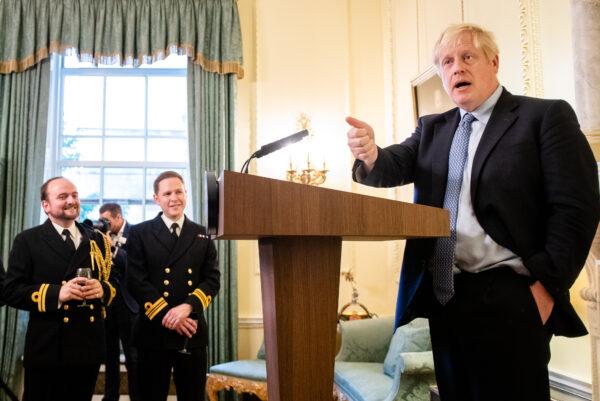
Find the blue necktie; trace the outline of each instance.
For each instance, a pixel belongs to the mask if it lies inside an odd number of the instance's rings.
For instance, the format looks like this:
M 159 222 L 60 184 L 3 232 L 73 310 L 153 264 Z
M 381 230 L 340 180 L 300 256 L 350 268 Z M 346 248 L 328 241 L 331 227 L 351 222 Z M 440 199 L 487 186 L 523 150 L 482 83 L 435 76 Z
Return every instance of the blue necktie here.
M 472 129 L 471 124 L 475 119 L 472 114 L 466 113 L 462 118 L 455 132 L 450 151 L 447 181 L 443 207 L 450 211 L 450 222 L 451 228 L 450 237 L 438 238 L 436 242 L 430 266 L 433 280 L 433 291 L 440 304 L 444 305 L 454 296 L 453 264 L 456 241 L 456 226 L 459 200 L 465 164 L 467 159 L 469 139 Z

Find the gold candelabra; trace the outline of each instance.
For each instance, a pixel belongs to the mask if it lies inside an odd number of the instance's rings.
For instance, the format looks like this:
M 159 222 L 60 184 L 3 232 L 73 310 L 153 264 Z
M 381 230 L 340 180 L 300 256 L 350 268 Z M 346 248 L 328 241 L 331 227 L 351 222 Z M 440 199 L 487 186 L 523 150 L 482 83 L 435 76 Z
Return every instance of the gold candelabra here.
M 289 168 L 287 171 L 287 180 L 292 182 L 313 185 L 319 185 L 325 182 L 326 178 L 327 170 L 325 161 L 323 164 L 323 168 L 320 170 L 313 168 L 312 163 L 307 159 L 307 163 L 306 168 L 299 171 L 294 168 L 292 162 L 290 162 Z
M 319 185 L 324 183 L 326 179 L 326 175 L 328 171 L 325 161 L 323 163 L 323 167 L 321 170 L 314 168 L 310 158 L 310 152 L 307 156 L 307 163 L 305 168 L 297 170 L 294 166 L 290 156 L 289 168 L 286 172 L 286 179 L 292 182 L 313 185 Z M 299 115 L 298 124 L 301 129 L 311 130 L 311 121 L 307 114 L 303 113 Z

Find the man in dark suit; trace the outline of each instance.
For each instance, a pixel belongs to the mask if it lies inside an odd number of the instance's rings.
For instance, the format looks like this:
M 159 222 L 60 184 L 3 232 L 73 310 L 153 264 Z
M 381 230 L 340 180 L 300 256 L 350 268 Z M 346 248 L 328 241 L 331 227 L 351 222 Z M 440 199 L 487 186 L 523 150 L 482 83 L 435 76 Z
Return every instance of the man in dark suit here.
M 596 163 L 571 107 L 565 101 L 537 99 L 513 95 L 500 86 L 496 76 L 499 64 L 498 50 L 491 33 L 473 25 L 463 24 L 450 27 L 443 33 L 435 47 L 434 60 L 447 92 L 458 107 L 445 113 L 420 118 L 415 132 L 402 143 L 382 149 L 375 146 L 373 130 L 367 123 L 349 117 L 348 145 L 357 160 L 353 170 L 354 179 L 367 185 L 385 187 L 414 183 L 415 203 L 447 208 L 450 213 L 451 237 L 434 240 L 407 240 L 401 276 L 397 307 L 397 326 L 417 316 L 429 317 L 436 373 L 441 399 L 445 401 L 494 400 L 549 401 L 548 363 L 550 358 L 549 342 L 552 335 L 581 336 L 587 332 L 569 301 L 569 289 L 583 267 L 599 218 L 598 180 Z
M 178 401 L 203 401 L 207 361 L 206 350 L 208 339 L 207 325 L 204 312 L 218 292 L 220 285 L 220 276 L 215 245 L 206 234 L 205 228 L 191 221 L 185 216 L 186 194 L 183 178 L 177 172 L 167 171 L 160 174 L 154 182 L 154 201 L 163 209 L 156 218 L 134 226 L 130 230 L 127 249 L 130 291 L 144 310 L 140 315 L 134 331 L 135 342 L 138 350 L 140 371 L 141 397 L 143 401 L 164 401 L 167 397 L 172 369 Z
M 99 368 L 105 354 L 104 307 L 110 304 L 116 293 L 115 289 L 108 281 L 110 273 L 110 255 L 106 237 L 75 221 L 79 217 L 80 204 L 76 187 L 67 179 L 55 176 L 41 186 L 41 204 L 48 218 L 44 224 L 24 231 L 16 236 L 10 253 L 4 291 L 7 304 L 30 312 L 25 341 L 24 356 L 25 377 L 24 382 L 24 400 L 76 400 L 89 401 L 92 397 Z M 91 268 L 91 278 L 77 277 L 79 268 Z
M 104 401 L 118 401 L 120 392 L 120 341 L 124 353 L 127 372 L 128 390 L 130 401 L 139 401 L 137 355 L 137 351 L 132 342 L 132 335 L 133 325 L 139 309 L 138 305 L 127 289 L 127 242 L 130 226 L 123 216 L 121 206 L 115 203 L 106 203 L 99 208 L 100 217 L 109 223 L 109 234 L 111 238 L 111 252 L 113 260 L 112 273 L 117 291 L 117 295 L 113 303 L 107 310 L 107 317 L 105 321 L 106 331 L 106 344 L 107 352 L 105 366 L 105 384 Z

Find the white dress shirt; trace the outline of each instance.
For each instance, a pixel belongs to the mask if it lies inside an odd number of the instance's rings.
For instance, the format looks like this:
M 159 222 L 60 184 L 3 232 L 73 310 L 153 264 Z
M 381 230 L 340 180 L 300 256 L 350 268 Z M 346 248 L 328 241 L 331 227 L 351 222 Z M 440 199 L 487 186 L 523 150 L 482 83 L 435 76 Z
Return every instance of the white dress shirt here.
M 76 249 L 80 246 L 82 236 L 79 230 L 73 222 L 70 227 L 63 227 L 53 222 L 52 223 L 52 224 L 59 234 L 63 240 L 67 240 L 65 235 L 63 235 L 63 230 L 66 229 L 70 232 L 71 236 L 71 238 L 75 246 L 75 250 Z
M 531 275 L 523 264 L 522 259 L 509 250 L 496 243 L 483 229 L 476 218 L 471 199 L 471 177 L 473 161 L 476 151 L 492 112 L 502 92 L 502 86 L 500 84 L 493 93 L 483 104 L 471 113 L 476 119 L 472 124 L 472 130 L 469 140 L 467 162 L 466 160 L 461 187 L 456 225 L 457 239 L 454 260 L 454 272 L 464 271 L 471 272 L 479 272 L 502 265 L 511 266 L 518 274 Z M 468 112 L 460 109 L 461 117 Z
M 185 215 L 183 215 L 177 220 L 172 220 L 165 216 L 164 212 L 161 216 L 162 219 L 167 226 L 167 227 L 170 233 L 171 231 L 171 227 L 173 223 L 177 223 L 178 227 L 176 231 L 177 236 L 180 236 L 183 225 L 185 219 Z

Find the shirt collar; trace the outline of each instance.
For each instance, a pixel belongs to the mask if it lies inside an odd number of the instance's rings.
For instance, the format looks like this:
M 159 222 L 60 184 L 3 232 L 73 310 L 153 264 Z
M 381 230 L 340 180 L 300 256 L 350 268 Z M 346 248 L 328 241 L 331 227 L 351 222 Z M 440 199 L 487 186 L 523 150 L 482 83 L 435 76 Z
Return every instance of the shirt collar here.
M 71 236 L 72 239 L 77 238 L 79 235 L 79 231 L 76 226 L 77 225 L 73 222 L 69 227 L 63 227 L 51 221 L 51 222 L 53 226 L 62 237 L 63 234 L 63 230 L 66 229 L 70 232 Z
M 124 229 L 126 224 L 128 223 L 124 220 L 122 225 L 118 233 L 117 234 L 118 237 L 122 237 L 124 233 Z
M 476 109 L 470 112 L 478 121 L 486 125 L 488 121 L 491 116 L 493 109 L 502 93 L 503 86 L 498 85 L 494 92 Z M 462 109 L 458 109 L 460 110 L 461 119 L 468 112 Z
M 179 227 L 180 234 L 183 227 L 183 224 L 185 219 L 185 215 L 184 214 L 177 220 L 171 220 L 170 218 L 166 217 L 164 213 L 161 213 L 161 217 L 163 221 L 166 225 L 170 232 L 173 223 L 177 223 Z

